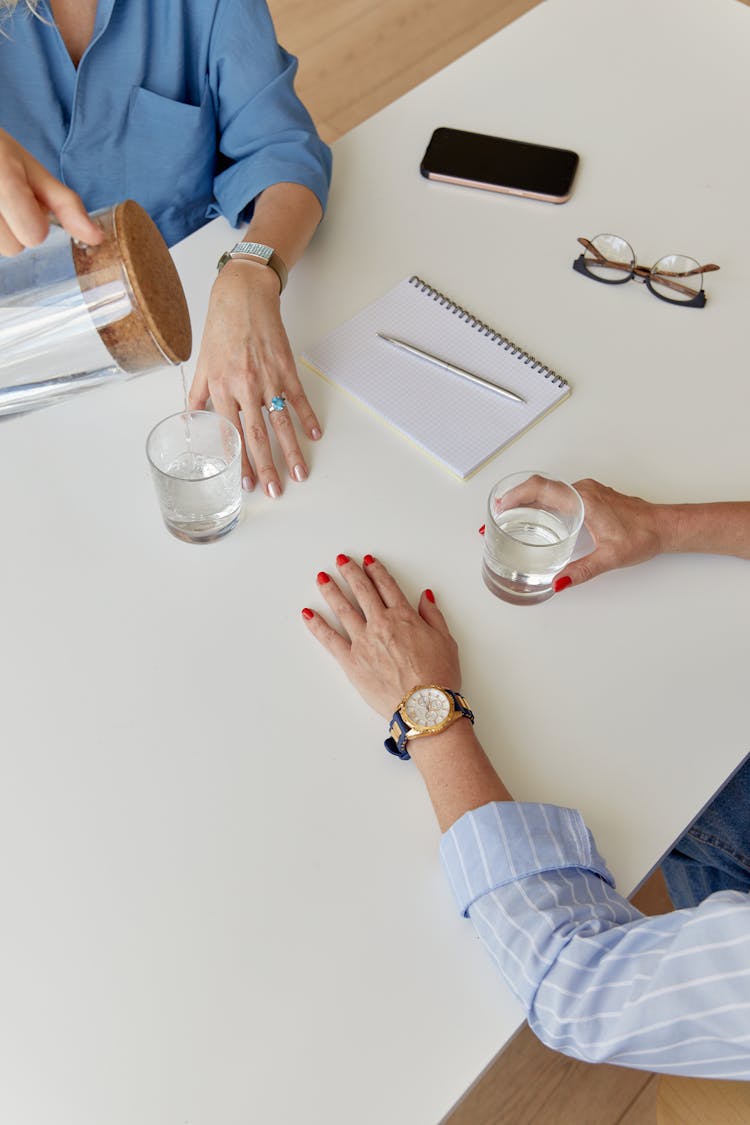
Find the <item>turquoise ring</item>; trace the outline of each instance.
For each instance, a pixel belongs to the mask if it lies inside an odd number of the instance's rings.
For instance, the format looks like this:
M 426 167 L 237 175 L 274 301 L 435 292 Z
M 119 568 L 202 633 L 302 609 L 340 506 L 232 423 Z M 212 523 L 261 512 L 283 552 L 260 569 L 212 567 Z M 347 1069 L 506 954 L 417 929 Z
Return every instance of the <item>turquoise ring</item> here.
M 287 404 L 285 394 L 282 393 L 274 396 L 267 408 L 269 413 L 279 412 L 284 410 Z

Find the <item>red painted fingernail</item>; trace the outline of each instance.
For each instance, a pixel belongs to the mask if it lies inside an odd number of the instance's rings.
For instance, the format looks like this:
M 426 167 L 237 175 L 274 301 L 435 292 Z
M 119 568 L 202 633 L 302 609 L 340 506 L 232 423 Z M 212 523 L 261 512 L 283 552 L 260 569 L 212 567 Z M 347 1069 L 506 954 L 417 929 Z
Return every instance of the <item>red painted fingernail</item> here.
M 572 579 L 568 576 L 565 576 L 556 578 L 553 584 L 554 593 L 558 593 L 572 585 Z
M 478 530 L 479 535 L 484 535 L 485 533 L 485 526 L 484 523 Z
M 314 613 L 311 609 L 307 608 L 303 608 L 301 612 L 303 617 L 307 620 L 314 618 Z
M 431 589 L 427 588 L 424 592 L 425 596 L 430 603 L 435 604 L 435 596 Z
M 364 566 L 369 566 L 374 563 L 375 560 L 373 556 L 369 554 L 364 556 L 363 561 Z
M 336 565 L 340 566 L 344 565 L 350 561 L 349 557 L 344 554 L 338 554 L 336 560 Z
M 317 575 L 317 582 L 320 586 L 326 584 L 330 582 L 330 576 L 325 572 L 320 571 Z

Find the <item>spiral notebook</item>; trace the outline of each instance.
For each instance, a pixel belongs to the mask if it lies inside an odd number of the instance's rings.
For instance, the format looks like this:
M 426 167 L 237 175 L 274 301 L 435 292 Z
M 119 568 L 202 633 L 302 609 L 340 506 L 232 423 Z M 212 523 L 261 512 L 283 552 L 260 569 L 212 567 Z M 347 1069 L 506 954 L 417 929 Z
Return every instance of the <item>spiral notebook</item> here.
M 360 401 L 462 479 L 466 478 L 571 394 L 569 384 L 546 365 L 418 277 L 407 278 L 330 333 L 300 357 L 310 368 Z M 398 348 L 379 338 L 378 333 L 388 334 L 522 396 L 524 403 L 510 400 Z

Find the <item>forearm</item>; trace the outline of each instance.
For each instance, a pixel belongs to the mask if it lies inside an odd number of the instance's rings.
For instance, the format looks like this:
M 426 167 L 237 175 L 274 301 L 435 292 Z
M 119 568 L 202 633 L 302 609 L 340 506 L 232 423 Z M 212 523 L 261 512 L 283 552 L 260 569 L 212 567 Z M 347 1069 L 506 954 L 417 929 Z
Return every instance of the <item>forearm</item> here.
M 512 797 L 498 776 L 482 748 L 469 721 L 461 718 L 440 734 L 409 740 L 409 751 L 425 782 L 441 831 L 445 831 L 465 813 L 494 801 L 511 801 Z
M 720 502 L 718 503 L 668 505 L 655 506 L 662 532 L 663 551 L 676 553 L 689 552 L 735 556 L 750 560 L 750 502 Z
M 293 183 L 279 183 L 265 189 L 256 200 L 253 216 L 244 236 L 244 240 L 259 242 L 274 248 L 290 270 L 303 254 L 322 217 L 322 208 L 315 194 L 304 186 Z

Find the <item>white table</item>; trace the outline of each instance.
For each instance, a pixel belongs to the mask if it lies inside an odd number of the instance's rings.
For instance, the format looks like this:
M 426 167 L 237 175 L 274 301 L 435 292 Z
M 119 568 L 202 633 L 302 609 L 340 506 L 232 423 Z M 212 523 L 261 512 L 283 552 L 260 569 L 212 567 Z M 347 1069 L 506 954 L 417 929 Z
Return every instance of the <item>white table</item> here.
M 533 609 L 494 601 L 478 578 L 484 499 L 494 478 L 521 467 L 549 468 L 572 480 L 586 474 L 660 500 L 747 497 L 747 312 L 750 296 L 745 230 L 750 153 L 732 123 L 750 99 L 750 11 L 731 0 L 550 0 L 338 142 L 330 213 L 284 296 L 285 318 L 297 352 L 402 277 L 417 272 L 558 368 L 574 385 L 572 398 L 467 483 L 456 482 L 375 419 L 312 375 L 303 376 L 327 434 L 308 454 L 313 474 L 276 504 L 253 494 L 235 533 L 211 547 L 188 548 L 162 528 L 142 448 L 151 423 L 180 407 L 180 376 L 164 372 L 0 425 L 3 779 L 0 812 L 3 924 L 0 1120 L 18 1125 L 384 1125 L 434 1125 L 518 1027 L 522 1016 L 465 921 L 456 917 L 438 862 L 436 828 L 416 771 L 385 754 L 383 721 L 369 712 L 301 626 L 300 607 L 322 608 L 313 577 L 340 552 L 380 554 L 412 595 L 431 585 L 463 645 L 464 686 L 478 716 L 477 729 L 516 796 L 580 806 L 625 892 L 634 888 L 746 754 L 747 563 L 676 556 L 605 577 Z M 417 165 L 432 128 L 442 123 L 573 147 L 583 156 L 574 198 L 561 208 L 425 182 Z M 719 263 L 704 311 L 671 309 L 635 284 L 611 291 L 573 273 L 577 234 L 623 233 L 647 261 L 673 249 Z M 218 221 L 179 246 L 175 254 L 200 332 L 215 259 L 235 236 Z

